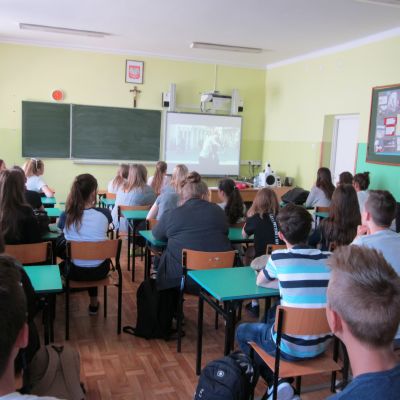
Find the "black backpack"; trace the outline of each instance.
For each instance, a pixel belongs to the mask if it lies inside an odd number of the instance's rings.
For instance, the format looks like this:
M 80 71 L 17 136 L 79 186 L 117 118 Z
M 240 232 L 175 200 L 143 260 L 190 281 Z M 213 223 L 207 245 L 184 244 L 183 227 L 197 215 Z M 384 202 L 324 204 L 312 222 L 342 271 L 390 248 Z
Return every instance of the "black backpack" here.
M 127 326 L 123 328 L 123 332 L 148 339 L 157 338 L 168 340 L 172 329 L 172 321 L 177 309 L 177 302 L 178 294 L 177 290 L 173 289 L 158 291 L 156 287 L 156 281 L 153 279 L 147 279 L 141 283 L 137 291 L 137 320 L 136 327 Z
M 295 187 L 286 193 L 281 197 L 281 200 L 285 203 L 291 203 L 299 205 L 303 205 L 306 201 L 307 198 L 309 194 L 309 191 L 307 191 L 299 187 Z
M 195 395 L 193 400 L 249 400 L 252 390 L 256 385 L 258 378 L 258 373 L 254 365 L 249 356 L 241 352 L 236 352 L 217 360 L 208 363 L 201 373 Z

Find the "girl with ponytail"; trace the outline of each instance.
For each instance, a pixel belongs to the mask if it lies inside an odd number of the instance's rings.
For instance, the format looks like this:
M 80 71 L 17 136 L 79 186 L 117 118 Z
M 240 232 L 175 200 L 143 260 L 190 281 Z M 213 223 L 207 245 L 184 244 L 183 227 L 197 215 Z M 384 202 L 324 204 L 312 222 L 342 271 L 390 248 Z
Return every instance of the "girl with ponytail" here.
M 109 225 L 112 221 L 110 211 L 105 208 L 95 208 L 98 184 L 96 179 L 90 174 L 77 175 L 73 183 L 66 202 L 65 212 L 61 214 L 58 226 L 62 229 L 66 240 L 73 241 L 89 241 L 94 242 L 107 240 L 107 233 Z M 69 266 L 68 278 L 78 281 L 94 281 L 103 279 L 109 274 L 109 260 L 72 260 L 73 264 Z M 89 315 L 97 315 L 99 304 L 97 298 L 97 287 L 88 289 L 90 298 Z
M 163 161 L 158 161 L 156 165 L 156 170 L 154 176 L 150 177 L 147 182 L 148 185 L 152 187 L 157 197 L 170 182 L 170 178 L 166 175 L 167 171 L 167 165 L 168 164 Z
M 229 224 L 232 225 L 242 222 L 246 211 L 246 209 L 239 191 L 236 186 L 234 181 L 229 178 L 220 181 L 218 187 L 218 195 L 222 202 L 218 204 L 225 212 Z

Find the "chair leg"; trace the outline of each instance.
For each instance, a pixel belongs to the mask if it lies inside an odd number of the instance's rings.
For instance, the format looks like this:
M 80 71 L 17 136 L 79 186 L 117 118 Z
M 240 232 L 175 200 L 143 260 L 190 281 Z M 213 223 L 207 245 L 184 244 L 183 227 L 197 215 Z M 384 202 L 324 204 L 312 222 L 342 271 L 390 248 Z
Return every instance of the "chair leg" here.
M 299 377 L 296 377 L 296 382 L 295 386 L 297 394 L 300 395 L 301 393 L 301 376 L 297 376 Z
M 122 315 L 122 276 L 119 277 L 118 292 L 118 308 L 117 315 L 117 334 L 121 334 L 121 329 L 122 321 L 121 323 Z
M 177 343 L 177 352 L 179 353 L 181 352 L 182 332 L 182 326 L 183 306 L 183 289 L 180 289 L 179 294 L 178 304 L 177 315 L 177 336 L 178 334 Z
M 107 318 L 107 307 L 108 301 L 107 303 L 108 298 L 107 293 L 107 286 L 104 286 L 104 318 Z
M 250 396 L 250 400 L 254 400 L 254 398 L 255 388 L 256 384 L 253 384 L 251 388 Z M 250 348 L 250 358 L 253 364 L 254 364 L 254 350 L 251 346 Z

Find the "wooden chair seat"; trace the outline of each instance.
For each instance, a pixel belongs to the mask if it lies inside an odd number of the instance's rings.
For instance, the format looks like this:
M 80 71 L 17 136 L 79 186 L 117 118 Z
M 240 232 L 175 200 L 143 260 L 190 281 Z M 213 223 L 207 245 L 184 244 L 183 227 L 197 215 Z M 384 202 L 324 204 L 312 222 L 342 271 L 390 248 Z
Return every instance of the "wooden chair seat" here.
M 341 370 L 341 366 L 333 360 L 331 356 L 325 354 L 313 359 L 293 362 L 289 362 L 282 359 L 280 360 L 279 373 L 279 378 L 285 378 L 301 376 L 310 375 Z M 269 367 L 272 370 L 274 370 L 275 364 L 275 358 L 267 353 L 259 346 L 253 342 L 249 342 L 249 344 L 260 357 Z

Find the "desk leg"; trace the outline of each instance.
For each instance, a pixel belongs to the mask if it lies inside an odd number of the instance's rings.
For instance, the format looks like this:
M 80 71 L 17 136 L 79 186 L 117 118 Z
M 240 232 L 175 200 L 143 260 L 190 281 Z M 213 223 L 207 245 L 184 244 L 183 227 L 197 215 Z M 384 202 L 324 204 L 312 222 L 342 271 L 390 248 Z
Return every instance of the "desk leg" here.
M 224 306 L 226 303 L 226 314 L 227 314 L 225 330 L 225 339 L 224 354 L 225 356 L 229 354 L 231 349 L 233 345 L 234 327 L 234 320 L 233 316 L 234 312 L 234 302 L 230 301 L 225 303 L 224 302 Z
M 44 332 L 44 340 L 46 346 L 50 343 L 51 330 L 50 325 L 51 316 L 50 315 L 50 308 L 49 304 L 50 300 L 49 297 L 51 296 L 46 296 L 44 302 L 43 312 Z
M 130 241 L 131 235 L 131 230 L 130 223 L 128 220 L 128 244 L 127 255 L 128 271 L 130 271 L 130 249 L 131 239 Z
M 135 280 L 135 264 L 136 240 L 135 235 L 136 237 L 136 226 L 135 222 L 133 222 L 132 231 L 132 271 L 132 282 L 136 281 Z
M 201 291 L 199 295 L 198 310 L 197 335 L 197 344 L 196 365 L 196 375 L 199 376 L 201 372 L 201 367 L 202 349 L 202 345 L 203 323 L 203 316 L 204 302 Z
M 150 243 L 146 242 L 145 253 L 145 266 L 144 275 L 144 279 L 148 279 L 150 275 L 151 261 Z
M 49 294 L 49 324 L 50 342 L 53 343 L 54 341 L 54 322 L 55 316 L 56 300 L 56 296 L 55 294 L 51 294 L 50 296 Z

